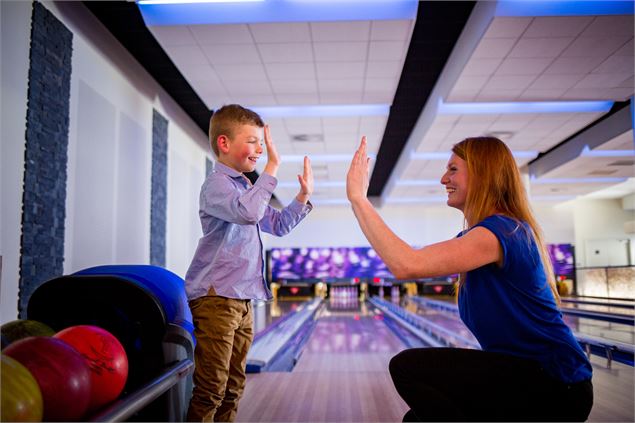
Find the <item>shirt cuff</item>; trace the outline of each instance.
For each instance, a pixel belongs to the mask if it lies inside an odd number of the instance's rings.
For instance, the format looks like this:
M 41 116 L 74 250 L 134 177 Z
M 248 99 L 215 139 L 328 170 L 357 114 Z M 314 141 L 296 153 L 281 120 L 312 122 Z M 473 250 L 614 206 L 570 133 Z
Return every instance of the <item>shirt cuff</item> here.
M 313 204 L 309 201 L 305 204 L 301 202 L 300 202 L 294 197 L 288 207 L 293 211 L 300 215 L 305 215 L 309 213 L 313 208 Z
M 276 178 L 268 174 L 263 172 L 259 176 L 254 185 L 264 189 L 270 193 L 273 194 L 278 182 Z

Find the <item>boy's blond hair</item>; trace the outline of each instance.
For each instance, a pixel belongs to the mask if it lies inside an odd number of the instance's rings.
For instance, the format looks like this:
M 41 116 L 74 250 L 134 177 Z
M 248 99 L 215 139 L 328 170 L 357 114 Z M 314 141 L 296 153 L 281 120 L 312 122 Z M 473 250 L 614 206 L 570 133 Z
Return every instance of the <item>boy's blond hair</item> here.
M 219 136 L 224 135 L 231 139 L 234 135 L 234 131 L 237 125 L 243 125 L 247 124 L 257 126 L 261 128 L 265 126 L 261 117 L 255 112 L 249 109 L 243 107 L 237 104 L 229 104 L 222 107 L 214 112 L 210 120 L 209 131 L 209 138 L 212 149 L 217 158 L 219 154 L 217 141 Z

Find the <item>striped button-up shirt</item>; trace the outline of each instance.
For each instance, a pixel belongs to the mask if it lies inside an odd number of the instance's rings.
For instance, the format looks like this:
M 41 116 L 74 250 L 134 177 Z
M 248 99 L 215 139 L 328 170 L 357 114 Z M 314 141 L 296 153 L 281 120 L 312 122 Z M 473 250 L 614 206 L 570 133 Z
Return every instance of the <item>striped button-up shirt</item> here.
M 212 287 L 217 295 L 230 298 L 243 299 L 271 299 L 271 293 L 264 279 L 264 269 L 263 248 L 260 230 L 280 237 L 288 233 L 313 209 L 311 204 L 304 204 L 294 199 L 288 206 L 280 211 L 268 205 L 277 183 L 276 178 L 262 172 L 253 187 L 243 174 L 217 161 L 213 170 L 206 179 L 201 189 L 199 214 L 202 226 L 203 236 L 199 241 L 194 257 L 185 277 L 187 297 L 191 300 L 206 295 Z

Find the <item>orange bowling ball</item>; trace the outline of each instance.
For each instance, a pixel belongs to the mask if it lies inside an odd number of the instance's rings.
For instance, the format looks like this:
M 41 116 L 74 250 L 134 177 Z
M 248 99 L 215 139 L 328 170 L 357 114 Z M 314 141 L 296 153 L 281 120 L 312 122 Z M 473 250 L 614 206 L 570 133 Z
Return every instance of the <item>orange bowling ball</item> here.
M 57 333 L 54 337 L 64 341 L 76 349 L 86 360 L 91 370 L 91 390 L 89 411 L 94 411 L 116 399 L 121 393 L 126 383 L 128 372 L 128 363 L 127 356 L 123 347 L 116 337 L 106 330 L 96 326 L 86 325 L 80 325 L 67 328 Z

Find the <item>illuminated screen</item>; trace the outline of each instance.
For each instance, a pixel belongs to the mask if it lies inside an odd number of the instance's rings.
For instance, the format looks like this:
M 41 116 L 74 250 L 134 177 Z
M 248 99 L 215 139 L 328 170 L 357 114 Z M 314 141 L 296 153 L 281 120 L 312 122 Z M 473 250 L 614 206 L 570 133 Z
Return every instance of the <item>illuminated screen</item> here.
M 270 251 L 271 263 L 271 277 L 273 281 L 286 280 L 296 280 L 358 278 L 394 278 L 383 262 L 372 248 L 363 247 L 312 248 L 275 248 Z
M 575 261 L 574 246 L 571 244 L 548 244 L 547 247 L 556 277 L 560 276 L 564 276 L 568 279 L 575 280 Z

